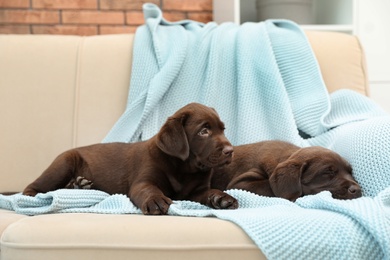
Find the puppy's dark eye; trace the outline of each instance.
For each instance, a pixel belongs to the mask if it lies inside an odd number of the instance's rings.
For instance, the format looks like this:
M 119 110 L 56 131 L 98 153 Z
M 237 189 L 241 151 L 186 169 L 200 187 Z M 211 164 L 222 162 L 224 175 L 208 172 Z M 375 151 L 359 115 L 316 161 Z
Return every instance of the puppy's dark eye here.
M 324 170 L 323 173 L 325 175 L 330 176 L 328 177 L 333 177 L 337 172 L 337 170 L 332 167 L 329 168 Z
M 200 132 L 197 134 L 200 136 L 208 136 L 209 134 L 209 129 L 207 128 L 202 128 Z

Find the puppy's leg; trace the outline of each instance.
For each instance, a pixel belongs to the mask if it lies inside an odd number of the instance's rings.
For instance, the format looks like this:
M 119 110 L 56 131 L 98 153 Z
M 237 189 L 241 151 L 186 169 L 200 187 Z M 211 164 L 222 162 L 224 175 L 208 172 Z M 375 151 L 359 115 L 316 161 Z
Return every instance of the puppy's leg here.
M 133 184 L 128 195 L 131 201 L 138 207 L 142 210 L 143 214 L 148 215 L 163 215 L 167 214 L 170 204 L 172 204 L 172 200 L 164 195 L 162 191 L 154 184 L 143 182 Z
M 43 193 L 54 190 L 58 189 L 63 188 L 77 175 L 77 171 L 83 168 L 83 161 L 81 157 L 76 151 L 72 150 L 64 153 L 58 156 L 48 168 L 33 182 L 26 187 L 23 192 L 24 195 L 34 196 L 38 193 Z
M 256 169 L 252 169 L 248 171 L 237 176 L 230 181 L 227 187 L 227 189 L 240 189 L 252 192 L 253 193 L 264 196 L 273 197 L 275 196 L 270 186 L 268 178 L 264 176 Z
M 203 204 L 212 208 L 219 209 L 237 209 L 238 207 L 238 202 L 235 198 L 224 192 L 220 190 L 216 189 L 210 189 L 206 188 L 201 191 L 194 193 L 190 196 L 189 197 L 190 200 Z

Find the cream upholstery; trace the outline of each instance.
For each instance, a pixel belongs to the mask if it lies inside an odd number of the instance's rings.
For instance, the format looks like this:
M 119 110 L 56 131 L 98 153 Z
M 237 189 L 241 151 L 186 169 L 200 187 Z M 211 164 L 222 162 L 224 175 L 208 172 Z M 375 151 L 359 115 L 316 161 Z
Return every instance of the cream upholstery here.
M 0 35 L 0 120 L 1 124 L 0 153 L 0 192 L 20 191 L 43 171 L 59 153 L 70 148 L 100 142 L 124 110 L 128 93 L 131 68 L 133 35 L 113 35 L 82 37 L 74 36 Z M 6 210 L 0 210 L 1 259 L 149 259 L 262 259 L 263 255 L 242 230 L 232 223 L 212 218 L 191 218 L 164 216 L 157 217 L 130 215 L 60 214 L 26 217 Z M 308 36 L 319 62 L 324 79 L 330 92 L 340 88 L 349 88 L 368 95 L 367 77 L 362 49 L 356 37 L 339 33 L 307 32 Z
M 0 102 L 1 120 L 3 127 L 0 142 L 0 162 L 3 166 L 1 174 L 7 176 L 7 182 L 0 182 L 0 191 L 20 191 L 28 183 L 37 177 L 61 151 L 74 147 L 99 142 L 114 124 L 124 110 L 128 92 L 130 79 L 133 35 L 117 35 L 101 37 L 43 36 L 16 36 L 0 35 Z
M 360 44 L 358 38 L 346 34 L 333 32 L 308 32 L 307 34 L 308 38 L 311 43 L 317 59 L 319 62 L 322 74 L 327 87 L 330 92 L 334 91 L 341 88 L 348 88 L 368 96 L 369 94 L 368 82 L 365 58 L 364 53 Z
M 3 246 L 2 253 L 6 260 L 9 255 L 21 259 L 106 259 L 195 259 L 258 259 L 262 257 L 261 253 L 246 234 L 237 226 L 230 222 L 212 218 L 157 217 L 134 215 L 71 214 L 54 214 L 23 218 L 13 225 L 9 226 L 2 239 Z

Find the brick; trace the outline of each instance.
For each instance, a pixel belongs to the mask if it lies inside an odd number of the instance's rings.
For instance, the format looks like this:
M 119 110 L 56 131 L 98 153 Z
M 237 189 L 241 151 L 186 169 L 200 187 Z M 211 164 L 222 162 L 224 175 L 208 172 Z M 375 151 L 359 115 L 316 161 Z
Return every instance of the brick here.
M 212 11 L 212 0 L 162 0 L 163 2 L 162 1 L 163 10 L 169 10 L 188 11 Z
M 171 21 L 173 22 L 182 20 L 187 19 L 187 17 L 186 13 L 182 12 L 164 12 L 163 15 L 166 20 Z
M 82 26 L 64 25 L 44 26 L 34 25 L 32 28 L 32 34 L 48 34 L 69 35 L 96 35 L 98 34 L 98 30 L 97 26 Z
M 32 4 L 33 8 L 52 9 L 97 9 L 97 0 L 32 0 Z
M 125 20 L 125 16 L 123 12 L 115 11 L 62 11 L 62 23 L 65 24 L 124 24 Z
M 27 10 L 0 10 L 0 23 L 7 24 L 55 24 L 59 23 L 59 11 L 45 11 L 39 10 L 41 11 Z
M 144 24 L 144 16 L 142 12 L 140 11 L 129 11 L 131 12 L 126 12 L 126 24 L 137 25 Z
M 26 25 L 0 25 L 0 34 L 30 34 L 30 26 Z
M 29 8 L 30 6 L 30 0 L 0 0 L 0 8 Z
M 128 11 L 126 14 L 126 24 L 133 25 L 140 25 L 145 23 L 144 16 L 142 12 L 140 11 Z M 165 19 L 169 21 L 177 21 L 185 19 L 187 19 L 187 15 L 183 12 L 164 12 L 163 14 Z
M 213 20 L 213 16 L 211 12 L 191 12 L 193 13 L 188 13 L 188 18 L 192 20 L 193 20 L 200 22 L 207 23 Z
M 160 5 L 160 0 L 99 0 L 100 2 L 100 9 L 105 10 L 142 10 L 142 7 L 144 3 L 153 3 L 157 5 Z
M 103 25 L 101 26 L 100 27 L 100 34 L 128 34 L 135 33 L 137 26 L 111 26 Z

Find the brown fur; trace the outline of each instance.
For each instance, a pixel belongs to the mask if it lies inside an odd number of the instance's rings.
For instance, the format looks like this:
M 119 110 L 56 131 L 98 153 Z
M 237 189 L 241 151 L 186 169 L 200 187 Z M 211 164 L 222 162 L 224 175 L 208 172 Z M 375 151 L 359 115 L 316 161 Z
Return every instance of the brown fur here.
M 177 111 L 174 115 L 168 118 L 157 135 L 146 141 L 134 143 L 114 143 L 98 144 L 73 149 L 65 152 L 57 157 L 49 167 L 33 182 L 24 189 L 23 194 L 32 196 L 41 193 L 63 188 L 71 184 L 73 179 L 83 183 L 84 178 L 92 183 L 94 189 L 104 191 L 110 194 L 126 194 L 135 205 L 141 209 L 144 214 L 166 214 L 173 199 L 182 200 L 192 200 L 214 208 L 233 209 L 238 207 L 237 201 L 229 195 L 217 189 L 210 189 L 211 167 L 220 166 L 230 163 L 232 159 L 233 148 L 224 134 L 224 125 L 214 109 L 196 103 L 192 103 Z
M 317 193 L 326 190 L 330 191 L 334 198 L 343 199 L 351 199 L 359 197 L 362 195 L 360 187 L 352 175 L 352 169 L 348 162 L 336 153 L 328 149 L 321 147 L 312 147 L 302 148 L 286 142 L 278 141 L 265 141 L 262 142 L 234 147 L 234 157 L 233 162 L 229 165 L 216 168 L 212 179 L 212 187 L 223 190 L 230 189 L 240 189 L 247 190 L 260 195 L 284 198 L 293 201 L 302 196 Z

